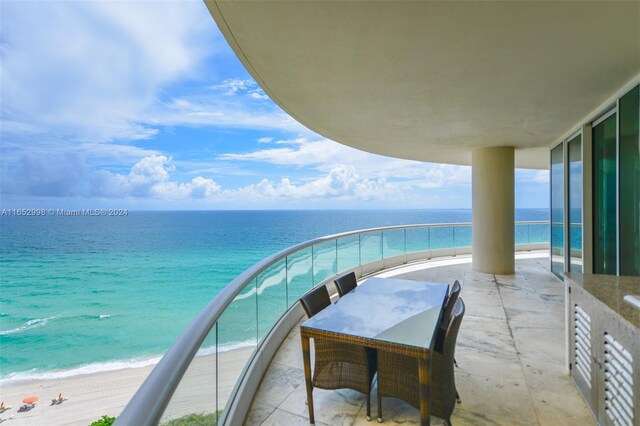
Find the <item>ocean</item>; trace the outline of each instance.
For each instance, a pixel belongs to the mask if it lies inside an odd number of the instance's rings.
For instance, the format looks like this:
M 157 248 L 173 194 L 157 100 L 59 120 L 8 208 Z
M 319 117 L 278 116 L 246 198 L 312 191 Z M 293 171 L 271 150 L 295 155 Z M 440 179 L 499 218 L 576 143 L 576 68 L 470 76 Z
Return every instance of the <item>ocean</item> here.
M 225 286 L 244 270 L 264 258 L 291 245 L 328 234 L 380 226 L 428 223 L 471 222 L 471 210 L 319 210 L 313 211 L 129 211 L 127 216 L 52 216 L 30 217 L 2 216 L 0 223 L 0 385 L 24 379 L 53 378 L 154 363 L 171 345 L 202 308 Z M 515 211 L 517 221 L 549 220 L 548 209 L 520 209 Z M 243 340 L 242 330 L 227 330 L 230 346 Z

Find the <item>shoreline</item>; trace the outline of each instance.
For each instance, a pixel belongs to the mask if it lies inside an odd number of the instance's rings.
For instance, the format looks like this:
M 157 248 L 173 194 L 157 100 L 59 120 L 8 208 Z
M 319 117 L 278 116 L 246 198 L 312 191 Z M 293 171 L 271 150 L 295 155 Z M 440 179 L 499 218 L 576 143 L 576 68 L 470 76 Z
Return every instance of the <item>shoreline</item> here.
M 33 425 L 71 425 L 86 426 L 106 415 L 117 418 L 158 362 L 152 365 L 125 368 L 52 379 L 39 379 L 18 381 L 0 386 L 0 400 L 7 406 L 14 406 L 10 409 L 0 414 L 0 419 L 10 421 L 10 426 Z M 220 410 L 225 402 L 254 347 L 253 346 L 220 352 L 216 359 L 216 354 L 197 356 L 193 361 L 175 392 L 165 414 L 166 419 L 180 417 L 189 413 L 215 412 L 215 391 L 216 367 L 221 374 L 218 382 Z M 22 399 L 30 395 L 37 395 L 39 399 L 34 408 L 26 412 L 18 412 Z M 59 393 L 69 399 L 58 405 L 51 405 L 51 400 L 57 397 Z
M 29 382 L 43 381 L 63 379 L 69 379 L 74 377 L 120 370 L 132 368 L 141 368 L 149 366 L 155 366 L 165 354 L 163 353 L 158 355 L 152 356 L 92 363 L 64 369 L 38 370 L 23 371 L 12 373 L 0 378 L 0 388 Z M 218 354 L 254 346 L 256 345 L 252 341 L 220 345 L 218 349 Z M 196 353 L 196 357 L 206 356 L 215 354 L 215 346 L 202 348 Z

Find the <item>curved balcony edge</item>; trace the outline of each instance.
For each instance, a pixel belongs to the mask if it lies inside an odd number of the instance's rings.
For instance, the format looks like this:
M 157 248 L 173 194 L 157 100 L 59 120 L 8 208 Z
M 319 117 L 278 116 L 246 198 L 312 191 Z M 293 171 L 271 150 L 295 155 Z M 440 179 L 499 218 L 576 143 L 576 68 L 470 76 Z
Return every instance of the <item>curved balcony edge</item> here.
M 446 224 L 419 224 L 372 228 L 324 236 L 288 247 L 262 260 L 243 272 L 221 291 L 195 318 L 161 359 L 131 399 L 117 420 L 115 425 L 157 425 L 183 377 L 201 346 L 226 309 L 245 287 L 271 266 L 293 254 L 316 245 L 348 237 L 404 230 L 406 243 L 406 230 L 420 228 L 471 227 L 471 223 L 450 223 Z M 218 420 L 218 424 L 242 424 L 247 413 L 262 376 L 284 339 L 304 315 L 299 303 L 293 303 L 282 314 L 266 335 L 257 345 L 244 367 Z M 325 285 L 340 275 L 354 271 L 359 279 L 387 269 L 440 257 L 471 253 L 470 246 L 456 247 L 454 230 L 453 247 L 422 250 L 404 254 L 386 257 L 382 254 L 380 259 L 338 271 L 313 286 Z M 515 251 L 524 251 L 549 248 L 549 242 L 533 242 L 515 242 Z M 550 226 L 548 221 L 532 221 L 528 222 L 516 222 L 515 226 Z

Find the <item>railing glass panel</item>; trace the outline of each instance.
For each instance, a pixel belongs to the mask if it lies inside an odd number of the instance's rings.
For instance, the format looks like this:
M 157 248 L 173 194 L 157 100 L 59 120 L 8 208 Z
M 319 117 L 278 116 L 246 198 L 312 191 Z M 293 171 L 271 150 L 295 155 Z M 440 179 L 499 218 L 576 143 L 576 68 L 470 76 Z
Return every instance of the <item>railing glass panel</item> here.
M 528 224 L 515 224 L 515 244 L 530 244 L 530 228 Z
M 533 222 L 529 223 L 525 222 L 515 224 L 515 244 L 543 244 L 549 242 L 549 223 Z
M 313 246 L 313 267 L 314 285 L 324 281 L 337 273 L 337 253 L 336 240 L 332 240 L 327 242 L 317 244 Z
M 472 229 L 471 225 L 462 225 L 453 227 L 454 248 L 470 248 L 472 245 Z
M 337 267 L 338 271 L 347 271 L 356 268 L 360 263 L 360 258 L 359 235 L 350 236 L 339 238 L 337 240 L 337 253 L 338 257 L 337 262 Z
M 258 344 L 259 334 L 258 303 L 265 293 L 260 294 L 260 284 L 258 279 L 253 279 L 233 301 L 222 314 L 217 323 L 217 380 L 216 384 L 217 392 L 217 414 L 223 409 L 231 397 L 235 385 L 239 379 L 244 367 L 252 356 Z M 190 424 L 198 424 L 194 422 Z
M 287 271 L 285 259 L 282 259 L 267 268 L 257 276 L 257 304 L 258 340 L 262 340 L 287 308 Z
M 218 321 L 218 348 L 220 352 L 235 348 L 244 347 L 256 347 L 258 340 L 258 326 L 257 303 L 261 297 L 256 290 L 256 278 L 250 284 L 246 286 L 241 293 L 237 295 L 231 303 L 225 310 L 220 317 Z
M 432 250 L 445 249 L 450 249 L 454 247 L 454 235 L 453 226 L 439 226 L 431 228 L 430 237 L 430 244 Z
M 406 229 L 406 235 L 407 253 L 413 253 L 426 251 L 430 250 L 430 237 L 431 227 L 420 227 L 418 228 L 410 228 Z
M 286 259 L 287 267 L 287 285 L 288 289 L 287 296 L 287 305 L 290 306 L 298 301 L 298 299 L 313 287 L 312 258 L 312 251 L 310 247 L 289 255 Z
M 382 232 L 383 244 L 383 254 L 384 258 L 394 257 L 406 254 L 406 234 L 404 229 L 400 229 L 398 230 L 391 230 Z
M 219 411 L 224 408 L 225 399 L 219 397 L 218 388 L 219 379 L 218 375 L 217 332 L 215 325 L 204 341 L 179 383 L 160 420 L 159 425 L 166 426 L 185 423 L 188 419 L 195 424 L 202 424 L 213 425 L 217 424 Z M 230 388 L 226 392 L 227 397 L 232 392 Z M 251 352 L 250 347 L 245 350 Z
M 364 264 L 381 260 L 382 258 L 382 232 L 376 232 L 372 233 L 362 234 L 360 239 L 361 253 L 361 264 Z

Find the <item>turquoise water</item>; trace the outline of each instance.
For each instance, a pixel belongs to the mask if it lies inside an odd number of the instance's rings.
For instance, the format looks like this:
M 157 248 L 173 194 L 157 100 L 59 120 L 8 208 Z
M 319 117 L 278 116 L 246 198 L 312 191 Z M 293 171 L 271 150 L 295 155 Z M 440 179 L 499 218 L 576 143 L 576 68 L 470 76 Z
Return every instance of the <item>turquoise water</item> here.
M 125 217 L 2 217 L 0 221 L 2 240 L 0 255 L 0 379 L 4 382 L 27 378 L 56 377 L 154 362 L 174 341 L 200 310 L 226 285 L 240 273 L 258 261 L 288 246 L 320 236 L 363 228 L 416 223 L 471 222 L 471 210 L 412 210 L 356 211 L 131 212 Z M 235 303 L 235 318 L 219 337 L 221 344 L 236 345 L 249 338 L 250 329 L 243 317 L 243 303 Z M 320 249 L 315 254 L 315 279 L 331 275 L 334 261 Z M 517 230 L 517 240 L 548 241 L 548 228 L 540 227 L 527 235 L 525 229 Z M 516 211 L 516 220 L 548 220 L 548 209 Z M 432 248 L 451 245 L 451 230 L 440 230 L 430 235 Z M 291 291 L 304 292 L 308 288 L 304 278 L 308 268 L 301 258 L 300 284 L 292 280 Z M 282 294 L 269 290 L 259 300 L 264 306 L 281 304 Z M 381 245 L 374 235 L 361 256 L 375 258 Z M 390 233 L 385 242 L 386 250 L 402 251 L 400 239 Z M 455 243 L 460 247 L 470 245 L 470 232 L 459 230 Z M 424 236 L 416 232 L 408 243 L 424 247 Z M 343 251 L 357 253 L 346 240 Z M 259 279 L 275 279 L 275 272 Z M 288 265 L 293 278 L 295 264 Z M 253 310 L 256 303 L 247 303 Z

